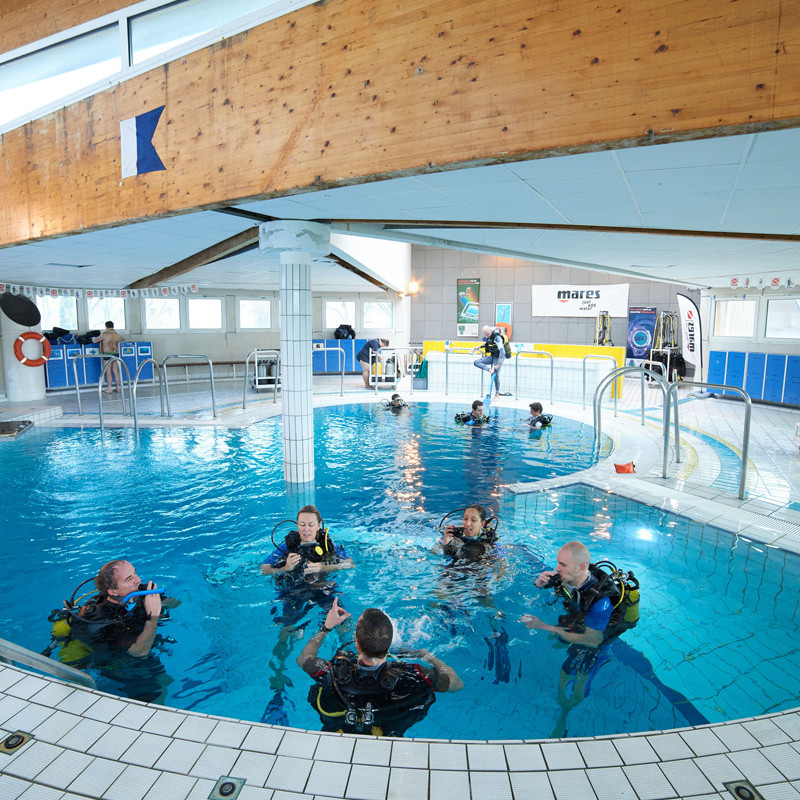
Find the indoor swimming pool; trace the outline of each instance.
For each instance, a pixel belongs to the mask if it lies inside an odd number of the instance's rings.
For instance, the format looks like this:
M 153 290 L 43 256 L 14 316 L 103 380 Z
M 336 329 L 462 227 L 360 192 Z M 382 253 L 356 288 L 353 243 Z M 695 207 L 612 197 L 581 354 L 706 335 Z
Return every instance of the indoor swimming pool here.
M 426 648 L 454 667 L 466 685 L 460 693 L 442 695 L 408 735 L 433 738 L 495 739 L 585 736 L 695 725 L 794 707 L 800 687 L 794 664 L 800 639 L 796 620 L 800 558 L 577 483 L 559 489 L 512 496 L 499 487 L 579 471 L 596 461 L 591 427 L 559 418 L 550 430 L 530 432 L 524 412 L 500 408 L 483 429 L 467 429 L 452 422 L 460 406 L 419 404 L 398 414 L 372 404 L 315 409 L 317 489 L 312 493 L 286 493 L 282 476 L 280 419 L 239 430 L 145 429 L 137 440 L 130 431 L 38 430 L 0 447 L 2 519 L 8 545 L 2 573 L 8 596 L 25 599 L 2 610 L 4 637 L 39 652 L 51 639 L 47 616 L 104 562 L 120 556 L 132 560 L 143 579 L 153 579 L 183 603 L 159 629 L 166 640 L 157 649 L 157 678 L 168 706 L 318 730 L 320 720 L 307 701 L 310 681 L 294 662 L 304 642 L 318 627 L 324 613 L 313 607 L 288 637 L 280 637 L 282 606 L 272 579 L 259 574 L 259 565 L 272 550 L 271 528 L 310 501 L 320 508 L 334 540 L 345 546 L 357 569 L 336 573 L 332 590 L 355 617 L 367 606 L 383 607 L 396 623 L 395 648 Z M 589 545 L 594 560 L 605 558 L 636 574 L 642 585 L 641 622 L 613 644 L 592 677 L 587 698 L 570 710 L 559 704 L 556 689 L 565 652 L 544 633 L 528 631 L 517 619 L 528 612 L 554 623 L 559 611 L 550 592 L 533 588 L 533 578 L 553 560 L 560 544 L 575 538 Z M 509 572 L 490 587 L 492 603 L 479 603 L 473 578 L 448 583 L 444 556 L 431 552 L 440 518 L 470 502 L 482 502 L 500 516 L 499 534 L 508 551 Z M 103 691 L 124 691 L 111 668 L 96 678 Z M 329 657 L 339 640 L 332 634 L 320 654 Z

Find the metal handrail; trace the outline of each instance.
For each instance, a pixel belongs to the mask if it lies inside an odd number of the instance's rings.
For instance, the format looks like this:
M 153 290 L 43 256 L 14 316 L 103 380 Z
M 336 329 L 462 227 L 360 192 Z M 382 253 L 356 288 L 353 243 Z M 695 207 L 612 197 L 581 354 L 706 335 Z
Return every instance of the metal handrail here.
M 103 380 L 106 376 L 107 371 L 112 368 L 113 364 L 117 361 L 124 368 L 126 376 L 125 381 L 125 385 L 128 390 L 130 406 L 134 422 L 134 429 L 138 435 L 138 415 L 128 365 L 120 358 L 116 356 L 110 357 L 106 356 L 98 385 L 98 396 L 99 418 L 101 433 L 104 431 L 104 425 L 102 391 Z M 125 391 L 122 387 L 120 391 L 123 407 L 123 417 L 126 413 L 125 406 Z
M 456 343 L 446 340 L 445 345 L 445 396 L 447 396 L 449 392 L 449 355 L 451 351 L 455 349 L 464 351 L 465 349 L 468 354 L 474 354 L 473 351 L 482 345 L 470 345 L 467 350 L 464 346 L 454 347 L 454 345 L 463 345 L 466 343 Z M 483 372 L 482 370 L 481 381 L 481 395 L 483 392 L 483 387 L 482 383 L 483 377 Z
M 161 373 L 161 367 L 155 359 L 148 357 L 139 364 L 136 371 L 133 384 L 133 397 L 136 398 L 139 378 L 144 366 L 149 363 L 153 364 L 155 368 L 154 375 L 157 375 L 160 399 L 160 407 L 161 409 L 160 416 L 165 417 L 164 391 L 163 386 L 163 379 Z
M 78 416 L 83 416 L 80 389 L 77 370 L 77 361 L 90 358 L 95 358 L 100 359 L 104 357 L 97 353 L 87 353 L 85 354 L 79 354 L 71 358 L 75 386 L 78 411 Z M 123 414 L 125 413 L 124 398 L 124 393 L 123 396 Z M 98 384 L 102 387 L 102 378 Z
M 336 361 L 341 365 L 340 396 L 343 396 L 343 388 L 346 360 L 346 355 L 344 350 L 341 346 L 333 347 L 328 347 L 326 346 L 322 348 L 317 348 L 314 352 L 336 352 L 340 354 Z
M 587 354 L 582 361 L 582 371 L 583 375 L 582 386 L 582 409 L 585 409 L 586 372 L 586 364 L 587 360 L 610 360 L 615 365 L 614 368 L 617 368 L 617 360 L 611 356 L 595 354 Z M 615 391 L 615 399 L 617 393 Z
M 3 639 L 0 639 L 0 662 L 10 664 L 15 663 L 22 664 L 48 674 L 92 689 L 96 689 L 96 683 L 90 675 L 82 671 Z
M 550 359 L 550 395 L 549 400 L 552 405 L 553 399 L 554 369 L 554 358 L 552 354 L 546 351 L 536 350 L 531 350 L 519 349 L 514 353 L 515 359 L 515 395 L 519 397 L 518 388 L 518 374 L 519 354 L 543 355 L 546 356 Z
M 213 372 L 213 365 L 211 360 L 208 356 L 202 355 L 191 355 L 173 354 L 165 357 L 162 361 L 161 365 L 164 372 L 164 382 L 167 411 L 167 418 L 172 416 L 170 404 L 168 381 L 168 374 L 166 370 L 167 362 L 171 359 L 195 359 L 207 361 L 209 368 L 213 417 L 217 418 Z
M 599 382 L 594 394 L 593 405 L 595 435 L 598 446 L 601 441 L 602 410 L 601 405 L 603 394 L 610 384 L 623 375 L 634 373 L 651 375 L 659 383 L 666 403 L 667 391 L 667 386 L 662 376 L 642 367 L 624 366 L 612 371 Z M 641 410 L 642 424 L 644 424 L 644 392 L 642 387 L 642 406 Z
M 679 420 L 677 392 L 682 386 L 703 388 L 734 392 L 740 394 L 745 402 L 745 413 L 741 459 L 738 499 L 744 501 L 747 465 L 749 449 L 751 410 L 751 399 L 749 394 L 743 389 L 739 387 L 705 382 L 682 381 L 669 387 L 668 394 L 674 393 L 676 398 L 674 403 L 675 417 L 675 457 L 676 463 L 680 463 Z M 662 471 L 662 477 L 667 478 L 667 462 L 670 418 L 669 403 L 667 402 L 664 412 L 664 449 Z
M 396 352 L 408 352 L 410 356 L 408 364 L 409 374 L 411 378 L 411 386 L 408 394 L 413 394 L 413 380 L 414 376 L 413 363 L 413 359 L 415 352 L 421 352 L 421 348 L 414 348 L 410 347 L 391 347 L 386 349 Z M 400 377 L 399 366 L 396 358 L 396 368 L 398 368 L 398 378 Z
M 242 408 L 246 410 L 246 399 L 249 371 L 249 362 L 252 355 L 254 362 L 254 379 L 258 378 L 256 373 L 258 357 L 268 355 L 273 356 L 277 366 L 277 373 L 274 380 L 273 389 L 273 402 L 277 404 L 277 388 L 280 381 L 280 351 L 273 349 L 264 349 L 256 348 L 248 354 L 245 364 L 245 372 L 243 388 L 243 399 Z

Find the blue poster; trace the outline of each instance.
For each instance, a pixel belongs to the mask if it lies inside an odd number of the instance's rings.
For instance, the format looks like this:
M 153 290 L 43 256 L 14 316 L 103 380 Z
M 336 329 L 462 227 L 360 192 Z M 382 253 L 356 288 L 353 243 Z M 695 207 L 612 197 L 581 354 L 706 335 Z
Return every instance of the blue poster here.
M 646 359 L 652 346 L 656 317 L 656 307 L 630 307 L 628 317 L 628 329 L 626 355 L 626 359 L 629 363 Z

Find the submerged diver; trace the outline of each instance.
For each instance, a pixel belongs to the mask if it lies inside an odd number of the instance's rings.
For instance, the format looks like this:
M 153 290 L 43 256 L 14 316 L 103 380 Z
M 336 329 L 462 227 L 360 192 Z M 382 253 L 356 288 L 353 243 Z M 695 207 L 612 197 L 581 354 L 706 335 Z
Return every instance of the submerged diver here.
M 540 429 L 551 425 L 553 418 L 553 414 L 544 414 L 542 404 L 538 402 L 534 402 L 529 405 L 530 411 L 529 423 L 533 429 Z
M 452 668 L 425 650 L 406 651 L 403 655 L 425 661 L 429 666 L 401 661 L 387 661 L 394 633 L 391 620 L 382 611 L 372 608 L 366 609 L 358 620 L 355 631 L 355 653 L 339 649 L 330 661 L 318 657 L 319 648 L 328 633 L 349 618 L 350 614 L 334 602 L 320 630 L 308 641 L 297 659 L 297 663 L 316 683 L 309 692 L 309 702 L 319 714 L 325 731 L 363 733 L 381 736 L 402 737 L 407 729 L 426 715 L 436 692 L 455 692 L 463 688 L 463 683 Z
M 73 665 L 93 667 L 113 685 L 112 692 L 129 698 L 151 702 L 163 702 L 167 686 L 172 682 L 152 648 L 163 641 L 157 634 L 158 621 L 169 617 L 166 611 L 180 604 L 180 600 L 162 596 L 154 582 L 142 583 L 132 563 L 122 560 L 113 560 L 103 566 L 94 580 L 97 594 L 78 607 L 65 603 L 66 614 L 63 618 L 68 624 L 72 641 L 65 645 L 58 657 L 65 661 L 73 661 Z M 80 647 L 73 646 L 76 641 L 81 643 Z
M 488 417 L 484 415 L 484 402 L 480 400 L 475 400 L 472 404 L 471 412 L 462 412 L 455 415 L 455 421 L 468 426 L 479 426 L 489 421 Z
M 558 618 L 558 625 L 550 625 L 534 615 L 524 615 L 519 619 L 529 629 L 548 631 L 569 645 L 566 658 L 561 669 L 557 700 L 563 710 L 554 735 L 563 736 L 567 712 L 582 702 L 587 692 L 590 677 L 607 659 L 610 642 L 638 623 L 639 585 L 632 573 L 624 573 L 608 562 L 591 563 L 589 549 L 579 541 L 567 542 L 558 552 L 556 569 L 543 571 L 534 582 L 538 588 L 553 588 L 557 597 L 563 601 L 566 613 Z
M 334 544 L 325 527 L 320 513 L 314 505 L 307 505 L 300 509 L 296 519 L 296 530 L 291 531 L 261 566 L 262 574 L 274 576 L 277 588 L 276 599 L 282 602 L 282 610 L 274 620 L 282 625 L 273 653 L 271 664 L 273 675 L 270 681 L 274 693 L 261 720 L 273 724 L 289 724 L 283 706 L 283 690 L 286 682 L 285 665 L 298 630 L 305 615 L 316 606 L 327 612 L 333 604 L 337 591 L 337 584 L 324 576 L 332 571 L 349 569 L 355 566 L 343 547 Z

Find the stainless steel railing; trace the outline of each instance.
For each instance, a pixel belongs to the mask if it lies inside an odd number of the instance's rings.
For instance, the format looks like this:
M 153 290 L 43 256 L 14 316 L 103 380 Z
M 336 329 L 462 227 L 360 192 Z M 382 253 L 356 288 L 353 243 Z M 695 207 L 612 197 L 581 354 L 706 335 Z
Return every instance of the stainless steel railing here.
M 280 382 L 280 351 L 273 349 L 264 349 L 256 348 L 249 353 L 245 362 L 245 372 L 243 388 L 243 397 L 242 408 L 246 409 L 246 401 L 249 373 L 249 363 L 252 356 L 254 364 L 253 378 L 258 381 L 257 366 L 259 359 L 269 362 L 274 362 L 276 365 L 276 373 L 273 384 L 273 402 L 277 404 L 277 389 Z
M 167 417 L 172 417 L 170 402 L 168 375 L 166 370 L 167 362 L 173 359 L 189 359 L 202 360 L 208 362 L 212 405 L 213 417 L 217 418 L 213 369 L 213 365 L 211 360 L 208 356 L 202 355 L 193 355 L 173 354 L 165 357 L 162 361 L 161 366 L 163 370 L 165 395 L 166 399 Z
M 598 384 L 595 390 L 593 401 L 593 413 L 595 436 L 598 446 L 601 441 L 602 413 L 602 397 L 606 389 L 616 380 L 620 377 L 627 374 L 635 374 L 648 375 L 658 382 L 661 388 L 665 404 L 667 396 L 667 384 L 662 376 L 652 371 L 642 367 L 624 366 L 616 369 L 606 375 Z M 642 425 L 644 425 L 645 415 L 645 409 L 644 392 L 642 388 L 641 401 L 641 413 Z
M 669 396 L 674 393 L 675 399 L 674 405 L 675 455 L 676 464 L 680 462 L 679 409 L 678 410 L 677 393 L 678 389 L 682 387 L 694 387 L 734 392 L 742 396 L 745 402 L 745 412 L 738 496 L 740 500 L 745 500 L 745 488 L 750 435 L 751 409 L 751 398 L 745 390 L 739 387 L 704 382 L 682 381 L 669 386 L 664 412 L 664 448 L 662 470 L 662 477 L 667 479 L 667 469 L 670 415 Z
M 615 358 L 611 356 L 604 355 L 588 354 L 582 359 L 582 410 L 586 408 L 585 402 L 586 400 L 586 364 L 587 360 L 609 360 L 614 364 L 614 368 L 617 368 L 617 362 Z M 618 392 L 615 392 L 614 397 L 616 402 Z M 616 415 L 616 404 L 615 406 L 615 417 Z
M 24 665 L 45 673 L 92 689 L 97 688 L 94 679 L 89 675 L 77 669 L 0 638 L 0 662 L 10 664 L 14 663 Z
M 138 384 L 142 370 L 148 363 L 152 363 L 154 367 L 154 376 L 157 376 L 158 382 L 160 401 L 160 416 L 165 416 L 165 406 L 163 380 L 161 372 L 161 367 L 155 359 L 148 357 L 139 364 L 136 371 L 133 384 L 133 397 L 136 401 Z
M 519 354 L 541 355 L 550 358 L 550 386 L 549 401 L 552 405 L 553 399 L 554 375 L 554 358 L 552 354 L 546 351 L 536 350 L 529 350 L 521 349 L 514 352 L 515 360 L 515 396 L 519 397 L 518 388 L 518 378 Z

